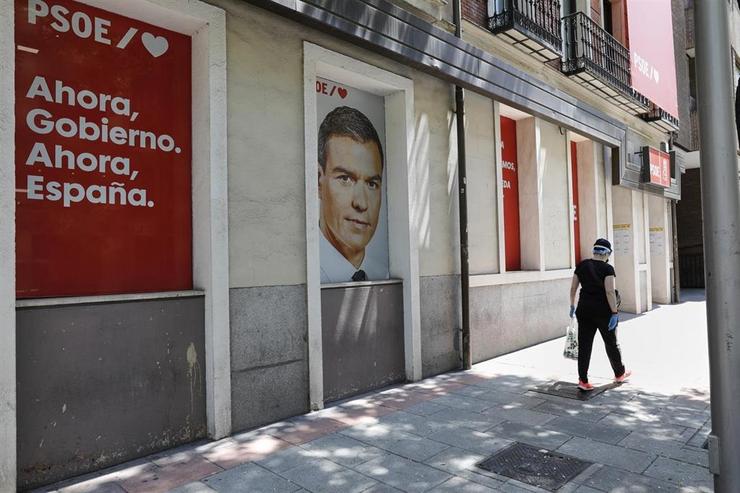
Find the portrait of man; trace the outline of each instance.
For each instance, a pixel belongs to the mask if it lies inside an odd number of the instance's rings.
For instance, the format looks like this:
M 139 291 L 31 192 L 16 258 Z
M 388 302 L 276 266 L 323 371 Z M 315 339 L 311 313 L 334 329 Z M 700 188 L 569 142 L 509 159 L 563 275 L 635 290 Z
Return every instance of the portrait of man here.
M 329 112 L 320 124 L 318 135 L 318 181 L 320 204 L 320 253 L 321 283 L 329 283 L 383 279 L 388 277 L 387 259 L 380 259 L 368 254 L 367 248 L 375 233 L 378 226 L 383 195 L 383 172 L 385 164 L 382 144 L 374 125 L 360 110 L 346 106 L 339 106 Z

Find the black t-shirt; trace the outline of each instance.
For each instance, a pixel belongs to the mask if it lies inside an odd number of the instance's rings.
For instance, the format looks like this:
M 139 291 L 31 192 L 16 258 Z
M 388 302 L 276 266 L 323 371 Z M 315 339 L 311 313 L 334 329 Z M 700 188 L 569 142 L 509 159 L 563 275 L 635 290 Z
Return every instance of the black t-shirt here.
M 579 263 L 575 270 L 575 274 L 578 278 L 581 286 L 578 308 L 580 312 L 598 315 L 609 315 L 611 311 L 606 295 L 604 283 L 605 278 L 609 276 L 615 276 L 615 269 L 609 264 L 602 261 L 591 259 L 587 259 Z

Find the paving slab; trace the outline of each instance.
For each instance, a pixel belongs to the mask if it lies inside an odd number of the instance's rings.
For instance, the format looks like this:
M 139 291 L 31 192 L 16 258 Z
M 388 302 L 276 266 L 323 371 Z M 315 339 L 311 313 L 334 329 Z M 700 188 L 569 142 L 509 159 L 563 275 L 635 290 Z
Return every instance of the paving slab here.
M 512 440 L 497 437 L 491 434 L 470 430 L 445 430 L 429 435 L 429 439 L 465 450 L 480 453 L 488 456 L 513 443 Z
M 554 430 L 571 435 L 612 444 L 616 444 L 628 436 L 629 432 L 621 428 L 617 428 L 575 418 L 563 417 L 559 417 L 546 423 L 543 427 L 550 430 Z
M 481 412 L 492 407 L 493 403 L 459 395 L 447 395 L 428 401 L 435 404 L 443 405 L 451 408 L 474 412 Z
M 196 482 L 192 482 L 172 490 L 168 493 L 212 493 L 216 491 L 208 486 L 204 483 L 198 481 Z
M 577 487 L 577 488 L 573 490 L 573 493 L 601 493 L 600 491 L 590 487 L 588 486 L 582 485 Z M 564 492 L 558 492 L 561 493 L 566 493 Z
M 477 464 L 487 457 L 485 454 L 462 449 L 457 447 L 450 447 L 425 461 L 427 465 L 449 472 L 451 474 L 459 475 L 460 472 L 467 470 L 473 470 Z
M 686 431 L 685 427 L 661 421 L 655 416 L 652 422 L 641 420 L 633 416 L 629 416 L 617 414 L 611 414 L 604 417 L 599 423 L 600 424 L 622 429 L 631 432 L 637 431 L 643 434 L 660 439 L 662 437 L 680 441 Z
M 515 441 L 550 450 L 555 450 L 573 437 L 572 436 L 558 431 L 554 431 L 546 425 L 542 426 L 534 426 L 513 422 L 504 422 L 486 430 L 487 433 L 499 437 Z
M 484 414 L 496 416 L 506 421 L 510 421 L 535 426 L 542 425 L 556 418 L 556 415 L 524 408 L 513 405 L 497 405 L 496 407 L 492 407 L 484 411 Z
M 445 449 L 447 445 L 421 436 L 394 430 L 391 426 L 378 424 L 366 427 L 354 427 L 341 431 L 343 435 L 373 446 L 412 460 L 422 461 L 435 455 Z
M 549 493 L 548 491 L 540 488 L 513 480 L 511 480 L 499 488 L 499 491 L 507 493 Z
M 457 409 L 448 409 L 424 418 L 433 431 L 452 430 L 456 430 L 461 428 L 478 431 L 484 431 L 492 426 L 503 422 L 504 419 L 496 415 L 476 413 Z
M 359 493 L 376 484 L 376 481 L 360 473 L 327 460 L 320 460 L 284 472 L 282 475 L 293 482 L 310 491 L 318 493 Z
M 427 460 L 426 464 L 449 473 L 456 476 L 461 477 L 496 490 L 507 482 L 507 478 L 476 467 L 476 464 L 484 460 L 487 456 L 483 454 L 469 451 L 454 447 L 451 447 Z
M 459 477 L 455 477 L 448 480 L 436 487 L 430 490 L 430 493 L 494 493 L 498 491 L 488 487 Z
M 599 404 L 593 404 L 589 402 L 578 403 L 571 401 L 566 403 L 560 402 L 548 401 L 537 406 L 532 410 L 538 412 L 565 417 L 577 418 L 586 421 L 598 422 L 610 413 Z
M 267 470 L 256 464 L 252 463 L 248 463 L 230 469 L 205 479 L 201 481 L 214 490 L 220 493 L 243 493 L 248 488 L 249 493 L 292 493 L 301 489 L 300 486 Z
M 452 393 L 489 402 L 500 403 L 519 403 L 522 407 L 529 408 L 542 404 L 545 400 L 541 398 L 529 395 L 519 394 L 497 389 L 492 389 L 471 385 L 454 391 Z
M 609 466 L 603 466 L 597 471 L 584 481 L 584 486 L 605 492 L 622 491 L 633 493 L 679 493 L 679 489 L 674 485 L 667 482 L 652 478 Z
M 379 481 L 407 492 L 427 491 L 441 484 L 452 477 L 450 474 L 420 463 L 411 461 L 397 456 L 386 456 L 362 464 L 354 469 Z
M 575 437 L 556 450 L 559 452 L 589 461 L 609 465 L 637 473 L 641 473 L 650 466 L 656 456 L 642 452 L 582 438 Z
M 326 459 L 344 466 L 351 467 L 387 454 L 384 450 L 380 449 L 341 434 L 333 434 L 307 443 L 302 445 L 303 449 L 308 452 L 308 456 L 319 459 Z
M 699 448 L 687 447 L 680 441 L 665 439 L 660 439 L 643 435 L 637 432 L 633 432 L 619 442 L 619 445 L 627 448 L 639 450 L 657 455 L 708 468 L 709 459 L 707 450 Z
M 389 485 L 382 483 L 377 483 L 361 493 L 399 493 L 403 490 L 396 489 Z
M 405 412 L 422 416 L 428 416 L 444 410 L 449 408 L 449 406 L 445 406 L 437 403 L 427 401 L 419 404 L 414 405 L 404 409 Z
M 101 481 L 86 481 L 82 483 L 59 488 L 59 489 L 43 489 L 33 490 L 35 492 L 72 493 L 127 493 L 120 484 L 112 480 L 105 480 Z
M 706 468 L 667 458 L 660 457 L 645 471 L 644 475 L 678 484 L 682 486 L 700 488 L 709 488 L 713 486 L 713 476 Z
M 259 460 L 255 461 L 255 463 L 277 474 L 280 474 L 291 469 L 298 467 L 307 463 L 316 462 L 321 459 L 312 456 L 308 450 L 297 446 L 284 449 Z

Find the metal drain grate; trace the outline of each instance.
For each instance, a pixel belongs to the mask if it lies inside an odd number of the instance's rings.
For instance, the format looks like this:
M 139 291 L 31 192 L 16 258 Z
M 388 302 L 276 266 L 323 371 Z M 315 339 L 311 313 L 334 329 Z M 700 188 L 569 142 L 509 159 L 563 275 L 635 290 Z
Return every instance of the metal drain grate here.
M 589 467 L 591 463 L 567 456 L 521 443 L 515 442 L 477 465 L 479 468 L 554 492 Z
M 581 391 L 576 384 L 568 382 L 559 381 L 551 384 L 532 388 L 532 391 L 540 393 L 562 397 L 576 400 L 587 401 L 609 389 L 614 388 L 616 384 L 609 384 L 596 387 L 596 385 L 592 391 Z

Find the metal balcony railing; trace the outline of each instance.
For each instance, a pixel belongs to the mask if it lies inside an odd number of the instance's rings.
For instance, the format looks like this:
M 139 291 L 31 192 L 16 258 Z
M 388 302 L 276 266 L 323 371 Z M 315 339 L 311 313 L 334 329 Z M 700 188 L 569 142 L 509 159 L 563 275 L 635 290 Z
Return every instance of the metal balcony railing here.
M 545 46 L 560 57 L 562 53 L 561 12 L 560 0 L 498 0 L 494 1 L 495 8 L 489 20 L 489 29 L 496 34 L 514 29 Z
M 585 70 L 590 72 L 603 81 L 624 94 L 634 97 L 635 93 L 631 86 L 631 74 L 630 57 L 628 49 L 581 11 L 563 18 L 564 34 L 564 60 L 562 64 L 562 71 L 568 75 L 576 74 Z

